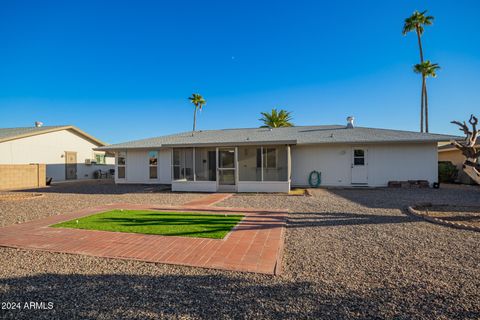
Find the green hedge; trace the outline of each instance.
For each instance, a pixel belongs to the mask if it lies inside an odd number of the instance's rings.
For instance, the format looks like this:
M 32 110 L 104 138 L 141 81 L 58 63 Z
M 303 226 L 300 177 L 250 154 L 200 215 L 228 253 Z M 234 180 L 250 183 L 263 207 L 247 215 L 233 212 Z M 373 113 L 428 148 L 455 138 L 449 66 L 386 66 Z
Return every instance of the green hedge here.
M 453 162 L 447 161 L 440 161 L 438 164 L 438 169 L 439 181 L 443 183 L 454 183 L 458 176 L 458 170 L 456 166 L 451 163 Z

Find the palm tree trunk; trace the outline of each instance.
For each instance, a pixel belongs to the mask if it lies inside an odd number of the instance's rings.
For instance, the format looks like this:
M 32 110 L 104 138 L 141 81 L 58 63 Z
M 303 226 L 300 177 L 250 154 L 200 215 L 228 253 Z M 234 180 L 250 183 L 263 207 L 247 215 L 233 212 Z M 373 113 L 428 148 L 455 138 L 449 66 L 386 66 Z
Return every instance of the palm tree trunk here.
M 416 32 L 418 41 L 420 57 L 420 62 L 423 63 L 424 61 L 423 53 L 423 49 L 422 45 L 420 32 L 418 26 Z
M 421 99 L 421 105 L 420 122 L 420 132 L 424 132 L 424 84 L 423 75 L 422 78 L 422 82 Z
M 424 120 L 424 95 L 425 89 L 424 91 L 425 83 L 423 74 L 422 76 L 422 83 L 421 102 L 421 112 L 420 121 L 421 123 L 420 128 L 420 132 L 424 132 L 423 128 Z M 420 58 L 420 62 L 422 63 L 424 62 L 423 53 L 423 49 L 421 39 L 420 31 L 418 27 L 417 26 L 416 31 L 418 41 Z M 428 128 L 427 131 L 428 133 Z
M 196 128 L 196 119 L 197 107 L 195 104 L 194 111 L 193 128 L 193 132 L 195 132 Z
M 423 81 L 424 95 L 425 113 L 425 129 L 427 133 L 429 132 L 428 117 L 428 100 L 426 82 L 426 78 L 427 77 L 423 76 Z

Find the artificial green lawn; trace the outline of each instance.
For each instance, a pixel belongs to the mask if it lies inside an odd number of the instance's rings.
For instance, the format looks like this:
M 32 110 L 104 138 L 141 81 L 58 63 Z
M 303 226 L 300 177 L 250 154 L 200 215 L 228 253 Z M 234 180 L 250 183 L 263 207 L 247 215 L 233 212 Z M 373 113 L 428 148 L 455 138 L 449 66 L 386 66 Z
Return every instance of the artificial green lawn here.
M 193 212 L 168 212 L 137 210 L 113 210 L 53 225 L 51 227 L 62 228 L 69 228 L 136 233 L 175 236 L 193 237 L 221 239 L 243 218 L 243 215 L 223 215 L 205 214 Z

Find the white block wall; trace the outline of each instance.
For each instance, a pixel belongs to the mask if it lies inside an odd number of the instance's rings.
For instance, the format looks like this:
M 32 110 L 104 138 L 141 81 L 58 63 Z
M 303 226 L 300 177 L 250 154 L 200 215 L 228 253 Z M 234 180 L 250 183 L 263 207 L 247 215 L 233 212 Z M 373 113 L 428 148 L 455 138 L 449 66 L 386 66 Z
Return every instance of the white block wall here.
M 307 186 L 309 173 L 314 170 L 321 172 L 323 186 L 351 186 L 352 148 L 357 147 L 367 148 L 368 185 L 373 187 L 386 186 L 388 181 L 397 180 L 403 181 L 408 180 L 427 180 L 431 183 L 438 182 L 437 143 L 412 143 L 408 144 L 398 143 L 399 144 L 351 145 L 322 145 L 292 146 L 291 150 L 292 162 L 292 186 Z

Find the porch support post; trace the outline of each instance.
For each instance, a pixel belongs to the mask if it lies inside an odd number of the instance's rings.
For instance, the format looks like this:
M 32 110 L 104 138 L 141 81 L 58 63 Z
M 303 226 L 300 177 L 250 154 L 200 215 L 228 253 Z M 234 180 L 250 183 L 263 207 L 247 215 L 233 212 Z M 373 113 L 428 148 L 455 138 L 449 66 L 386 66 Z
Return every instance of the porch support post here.
M 235 165 L 234 163 L 235 169 L 235 184 L 237 187 L 238 189 L 239 173 L 238 156 L 238 147 L 235 147 Z
M 217 191 L 218 191 L 219 179 L 219 173 L 220 173 L 218 169 L 219 157 L 219 148 L 217 147 L 215 148 L 216 152 L 215 169 L 215 174 L 217 187 Z
M 289 183 L 292 179 L 292 155 L 290 151 L 290 145 L 287 145 L 287 180 Z
M 287 180 L 290 181 L 291 181 L 291 150 L 290 145 L 287 145 Z
M 193 160 L 192 158 L 193 162 L 192 164 L 193 172 L 193 180 L 195 183 L 196 179 L 196 170 L 195 157 L 196 159 L 195 152 L 195 147 L 191 148 L 193 149 L 192 154 Z
M 263 146 L 260 147 L 261 153 L 261 180 L 263 183 L 264 177 L 264 157 Z

